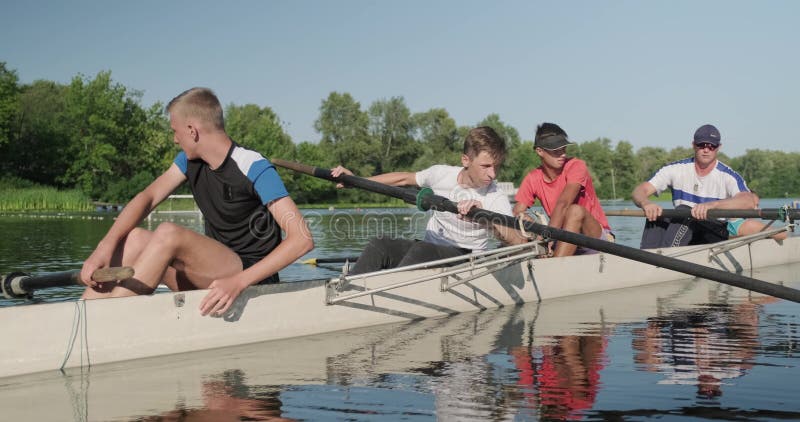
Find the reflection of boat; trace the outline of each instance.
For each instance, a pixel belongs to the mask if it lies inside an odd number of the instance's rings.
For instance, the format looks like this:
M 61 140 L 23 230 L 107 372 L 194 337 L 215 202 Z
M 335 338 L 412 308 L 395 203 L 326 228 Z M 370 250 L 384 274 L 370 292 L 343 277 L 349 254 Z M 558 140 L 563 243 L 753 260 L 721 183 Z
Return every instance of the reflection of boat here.
M 0 309 L 0 324 L 8 341 L 0 342 L 0 377 L 193 351 L 434 317 L 507 305 L 650 284 L 685 278 L 685 274 L 605 254 L 533 260 L 541 252 L 535 243 L 461 257 L 467 261 L 443 268 L 410 267 L 357 276 L 251 287 L 241 295 L 227 314 L 219 318 L 201 317 L 198 310 L 205 291 L 178 292 L 135 297 L 34 305 Z M 736 273 L 748 268 L 792 263 L 800 259 L 800 238 L 790 237 L 781 245 L 771 240 L 759 240 L 731 250 L 723 250 L 721 244 L 699 248 L 689 247 L 664 250 L 665 254 L 683 253 L 681 260 L 715 267 Z
M 221 402 L 236 402 L 250 410 L 254 406 L 263 411 L 280 411 L 281 401 L 298 389 L 290 387 L 329 384 L 343 386 L 367 384 L 388 374 L 423 375 L 429 376 L 437 417 L 446 417 L 462 401 L 485 397 L 498 390 L 518 398 L 521 393 L 508 387 L 499 390 L 496 384 L 515 385 L 497 377 L 524 377 L 516 371 L 491 370 L 494 363 L 482 357 L 498 350 L 512 355 L 526 349 L 529 357 L 571 336 L 603 336 L 617 324 L 642 321 L 649 317 L 657 317 L 677 308 L 691 308 L 694 304 L 737 302 L 749 296 L 747 292 L 710 282 L 683 280 L 648 286 L 579 296 L 408 323 L 393 324 L 256 344 L 96 366 L 90 371 L 71 369 L 64 374 L 49 372 L 4 379 L 0 386 L 0 405 L 6 420 L 62 420 L 73 414 L 75 420 L 171 420 L 160 416 L 212 409 Z M 784 280 L 798 272 L 798 265 L 767 268 L 756 276 L 770 280 Z M 484 371 L 481 377 L 474 377 L 476 371 Z M 44 396 L 48 405 L 38 404 Z M 393 406 L 390 399 L 381 406 Z

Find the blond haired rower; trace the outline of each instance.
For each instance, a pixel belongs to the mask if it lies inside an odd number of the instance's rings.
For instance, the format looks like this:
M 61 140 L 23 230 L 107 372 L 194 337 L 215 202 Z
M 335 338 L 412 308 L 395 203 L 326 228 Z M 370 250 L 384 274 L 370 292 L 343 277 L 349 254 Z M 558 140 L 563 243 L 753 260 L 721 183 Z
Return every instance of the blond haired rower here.
M 278 272 L 313 248 L 310 231 L 272 164 L 258 153 L 238 146 L 225 132 L 222 108 L 215 94 L 207 88 L 192 88 L 175 97 L 167 106 L 175 142 L 181 149 L 170 168 L 129 202 L 108 232 L 82 266 L 81 277 L 87 288 L 82 296 L 88 299 L 150 294 L 161 282 L 173 290 L 210 289 L 199 307 L 203 315 L 225 313 L 244 288 L 258 283 L 278 281 Z M 162 223 L 153 231 L 137 228 L 138 224 L 160 203 L 184 182 L 188 184 L 205 219 L 205 235 L 169 222 Z M 112 265 L 134 266 L 135 274 L 133 278 L 113 283 L 96 283 L 89 278 L 94 270 Z

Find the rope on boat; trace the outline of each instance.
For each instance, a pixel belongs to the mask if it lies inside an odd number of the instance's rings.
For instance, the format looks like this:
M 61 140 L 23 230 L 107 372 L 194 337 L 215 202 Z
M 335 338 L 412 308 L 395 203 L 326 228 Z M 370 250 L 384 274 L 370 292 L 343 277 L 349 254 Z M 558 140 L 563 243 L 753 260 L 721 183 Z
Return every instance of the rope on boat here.
M 535 238 L 536 236 L 537 235 L 533 234 L 528 233 L 525 229 L 524 222 L 523 220 L 524 216 L 522 213 L 518 215 L 517 220 L 519 228 L 518 229 L 520 232 L 522 237 L 523 237 L 530 240 Z
M 88 347 L 88 325 L 86 322 L 86 301 L 82 299 L 74 302 L 75 308 L 73 319 L 73 325 L 63 361 L 59 368 L 59 370 L 63 372 L 74 348 L 75 342 L 82 325 L 83 329 L 81 338 L 80 357 L 80 363 L 82 368 L 84 361 L 84 348 L 86 353 L 86 365 L 90 366 L 89 352 Z

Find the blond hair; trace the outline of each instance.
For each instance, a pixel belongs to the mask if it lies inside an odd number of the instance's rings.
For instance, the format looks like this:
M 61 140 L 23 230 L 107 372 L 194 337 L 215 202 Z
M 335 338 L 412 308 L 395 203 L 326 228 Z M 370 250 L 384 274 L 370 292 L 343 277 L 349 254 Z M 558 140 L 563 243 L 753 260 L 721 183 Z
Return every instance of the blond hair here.
M 178 95 L 169 102 L 166 109 L 170 113 L 175 113 L 183 117 L 193 117 L 211 125 L 213 127 L 220 130 L 224 130 L 224 126 L 223 111 L 220 103 L 213 91 L 207 88 L 196 87 L 187 90 Z

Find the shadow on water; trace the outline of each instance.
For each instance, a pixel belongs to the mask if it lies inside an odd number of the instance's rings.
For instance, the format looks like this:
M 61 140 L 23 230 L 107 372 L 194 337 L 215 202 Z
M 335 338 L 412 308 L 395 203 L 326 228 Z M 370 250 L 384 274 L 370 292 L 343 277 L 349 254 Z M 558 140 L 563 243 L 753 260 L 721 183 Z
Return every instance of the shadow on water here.
M 129 421 L 282 420 L 511 420 L 627 420 L 649 418 L 800 419 L 793 379 L 800 375 L 795 363 L 799 339 L 795 305 L 710 282 L 686 280 L 641 288 L 628 289 L 456 315 L 447 317 L 192 353 L 95 366 L 88 370 L 71 370 L 0 379 L 0 407 L 6 420 L 125 420 Z M 758 277 L 785 281 L 799 270 L 798 265 L 761 270 Z

